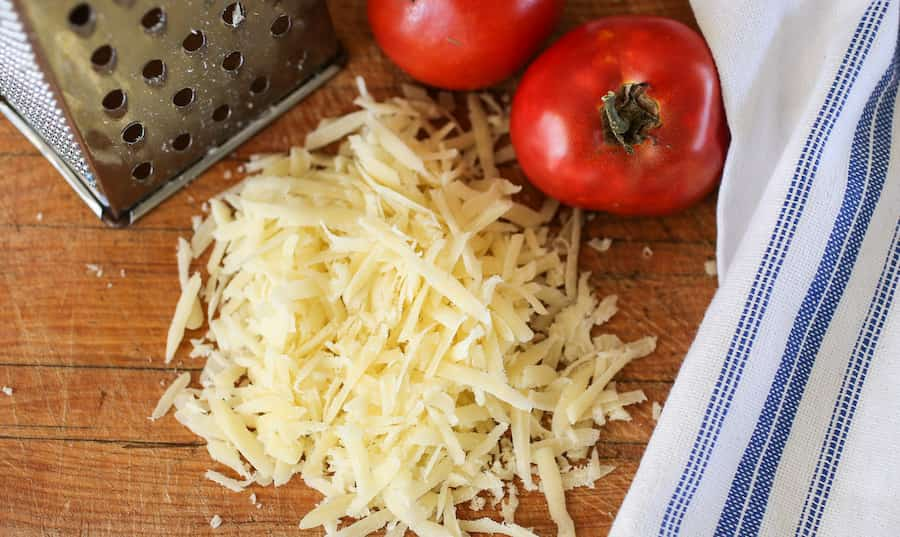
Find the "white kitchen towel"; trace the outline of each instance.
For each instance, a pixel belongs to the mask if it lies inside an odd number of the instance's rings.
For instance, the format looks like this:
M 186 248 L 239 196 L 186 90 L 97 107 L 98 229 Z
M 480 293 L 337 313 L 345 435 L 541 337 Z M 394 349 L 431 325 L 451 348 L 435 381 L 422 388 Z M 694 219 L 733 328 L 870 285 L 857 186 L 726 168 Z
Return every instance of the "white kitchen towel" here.
M 896 295 L 900 271 L 900 142 L 897 100 L 899 0 L 693 0 L 697 18 L 718 64 L 733 138 L 719 201 L 719 248 L 720 286 L 681 369 L 633 483 L 613 526 L 612 537 L 838 536 L 859 537 L 900 536 L 900 300 Z

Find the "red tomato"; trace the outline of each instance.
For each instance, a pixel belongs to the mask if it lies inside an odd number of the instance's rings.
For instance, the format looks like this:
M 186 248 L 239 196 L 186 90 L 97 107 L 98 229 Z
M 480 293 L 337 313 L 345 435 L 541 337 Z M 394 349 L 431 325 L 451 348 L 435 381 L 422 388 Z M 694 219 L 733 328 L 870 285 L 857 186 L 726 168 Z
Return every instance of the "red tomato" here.
M 686 26 L 670 19 L 641 16 L 609 17 L 588 23 L 566 34 L 528 68 L 515 95 L 511 115 L 511 137 L 521 167 L 530 180 L 545 193 L 571 205 L 623 215 L 664 215 L 686 208 L 707 195 L 719 181 L 728 144 L 728 136 L 716 68 L 703 38 Z
M 552 31 L 563 10 L 565 0 L 369 0 L 367 6 L 369 22 L 379 46 L 401 68 L 414 78 L 429 85 L 456 90 L 468 90 L 486 87 L 508 78 L 531 57 Z

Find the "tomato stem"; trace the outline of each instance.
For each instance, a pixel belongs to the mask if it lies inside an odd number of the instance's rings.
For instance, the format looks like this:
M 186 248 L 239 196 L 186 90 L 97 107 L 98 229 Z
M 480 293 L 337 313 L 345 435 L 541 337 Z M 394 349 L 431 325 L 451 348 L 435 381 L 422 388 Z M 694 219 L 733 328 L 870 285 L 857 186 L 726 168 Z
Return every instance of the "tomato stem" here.
M 599 108 L 603 121 L 607 142 L 622 146 L 628 154 L 634 154 L 634 146 L 653 138 L 648 132 L 661 126 L 658 103 L 647 94 L 648 83 L 626 83 L 616 92 L 610 91 L 602 99 L 603 104 Z

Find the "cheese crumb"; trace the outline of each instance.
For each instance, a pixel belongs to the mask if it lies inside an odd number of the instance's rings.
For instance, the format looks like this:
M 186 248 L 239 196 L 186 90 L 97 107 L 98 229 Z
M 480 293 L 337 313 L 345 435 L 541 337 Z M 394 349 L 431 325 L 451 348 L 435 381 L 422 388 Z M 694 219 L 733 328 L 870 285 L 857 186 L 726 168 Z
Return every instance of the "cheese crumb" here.
M 642 256 L 646 259 L 648 259 L 652 257 L 654 252 L 653 251 L 649 246 L 644 246 L 642 250 Z
M 113 286 L 112 282 L 107 282 L 106 286 L 108 289 L 113 287 Z
M 121 278 L 125 278 L 126 276 L 126 270 L 123 268 L 122 270 L 121 268 L 119 273 Z
M 228 180 L 232 179 L 233 175 L 233 173 L 230 169 L 224 171 L 223 176 L 224 179 Z
M 595 447 L 592 451 L 591 457 L 586 464 L 576 468 L 571 468 L 561 476 L 564 489 L 569 490 L 579 487 L 583 487 L 594 488 L 596 481 L 607 475 L 616 469 L 614 466 L 600 464 L 598 452 Z
M 610 248 L 612 243 L 612 239 L 608 238 L 593 238 L 588 241 L 588 246 L 598 252 L 602 253 L 608 251 Z
M 658 402 L 654 401 L 652 404 L 652 418 L 654 421 L 658 421 L 659 417 L 661 416 L 662 408 L 660 404 Z
M 87 270 L 92 273 L 99 278 L 103 276 L 103 270 L 101 266 L 93 263 L 89 263 L 85 265 Z
M 505 500 L 501 504 L 500 513 L 505 523 L 511 524 L 515 522 L 515 514 L 519 505 L 518 492 L 517 488 L 513 482 L 507 482 L 507 495 Z
M 210 527 L 213 529 L 217 529 L 218 528 L 222 525 L 223 521 L 221 517 L 217 514 L 212 516 L 209 522 Z
M 246 17 L 241 2 L 234 3 L 234 10 L 232 18 L 232 26 L 236 27 L 244 21 Z
M 257 504 L 257 497 L 255 493 L 251 493 L 249 498 L 251 504 Z
M 717 265 L 716 260 L 708 260 L 704 262 L 704 268 L 705 272 L 708 276 L 713 277 L 717 276 Z
M 3 386 L 0 390 L 4 395 L 8 396 L 12 396 L 14 392 L 14 388 L 7 386 Z
M 43 221 L 43 218 L 44 216 L 42 212 L 38 212 L 36 215 L 36 220 L 39 222 Z

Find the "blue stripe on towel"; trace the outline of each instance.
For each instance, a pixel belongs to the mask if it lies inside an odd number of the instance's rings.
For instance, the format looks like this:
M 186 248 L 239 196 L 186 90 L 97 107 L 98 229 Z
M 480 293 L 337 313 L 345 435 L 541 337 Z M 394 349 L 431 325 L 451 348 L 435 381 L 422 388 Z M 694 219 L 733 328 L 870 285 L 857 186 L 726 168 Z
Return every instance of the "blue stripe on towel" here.
M 835 403 L 828 428 L 820 450 L 816 467 L 804 504 L 795 534 L 798 537 L 810 537 L 816 535 L 820 524 L 863 387 L 888 314 L 891 308 L 900 276 L 900 221 L 897 221 L 888 256 L 883 266 L 874 296 L 870 303 L 862 329 L 859 333 L 844 374 L 839 395 Z
M 806 140 L 771 237 L 755 276 L 722 367 L 715 385 L 689 456 L 676 487 L 667 505 L 659 531 L 661 537 L 678 535 L 684 517 L 703 476 L 740 379 L 787 251 L 808 197 L 811 181 L 815 176 L 824 146 L 840 113 L 883 20 L 888 2 L 881 0 L 873 0 L 860 20 L 830 89 Z
M 715 535 L 719 537 L 738 535 L 757 535 L 763 518 L 780 460 L 820 347 L 832 321 L 858 257 L 859 251 L 884 185 L 889 162 L 893 115 L 898 83 L 896 63 L 893 62 L 870 96 L 856 129 L 851 151 L 847 184 L 842 203 L 832 229 L 822 258 L 792 327 L 783 355 L 752 436 L 744 452 L 731 486 Z

